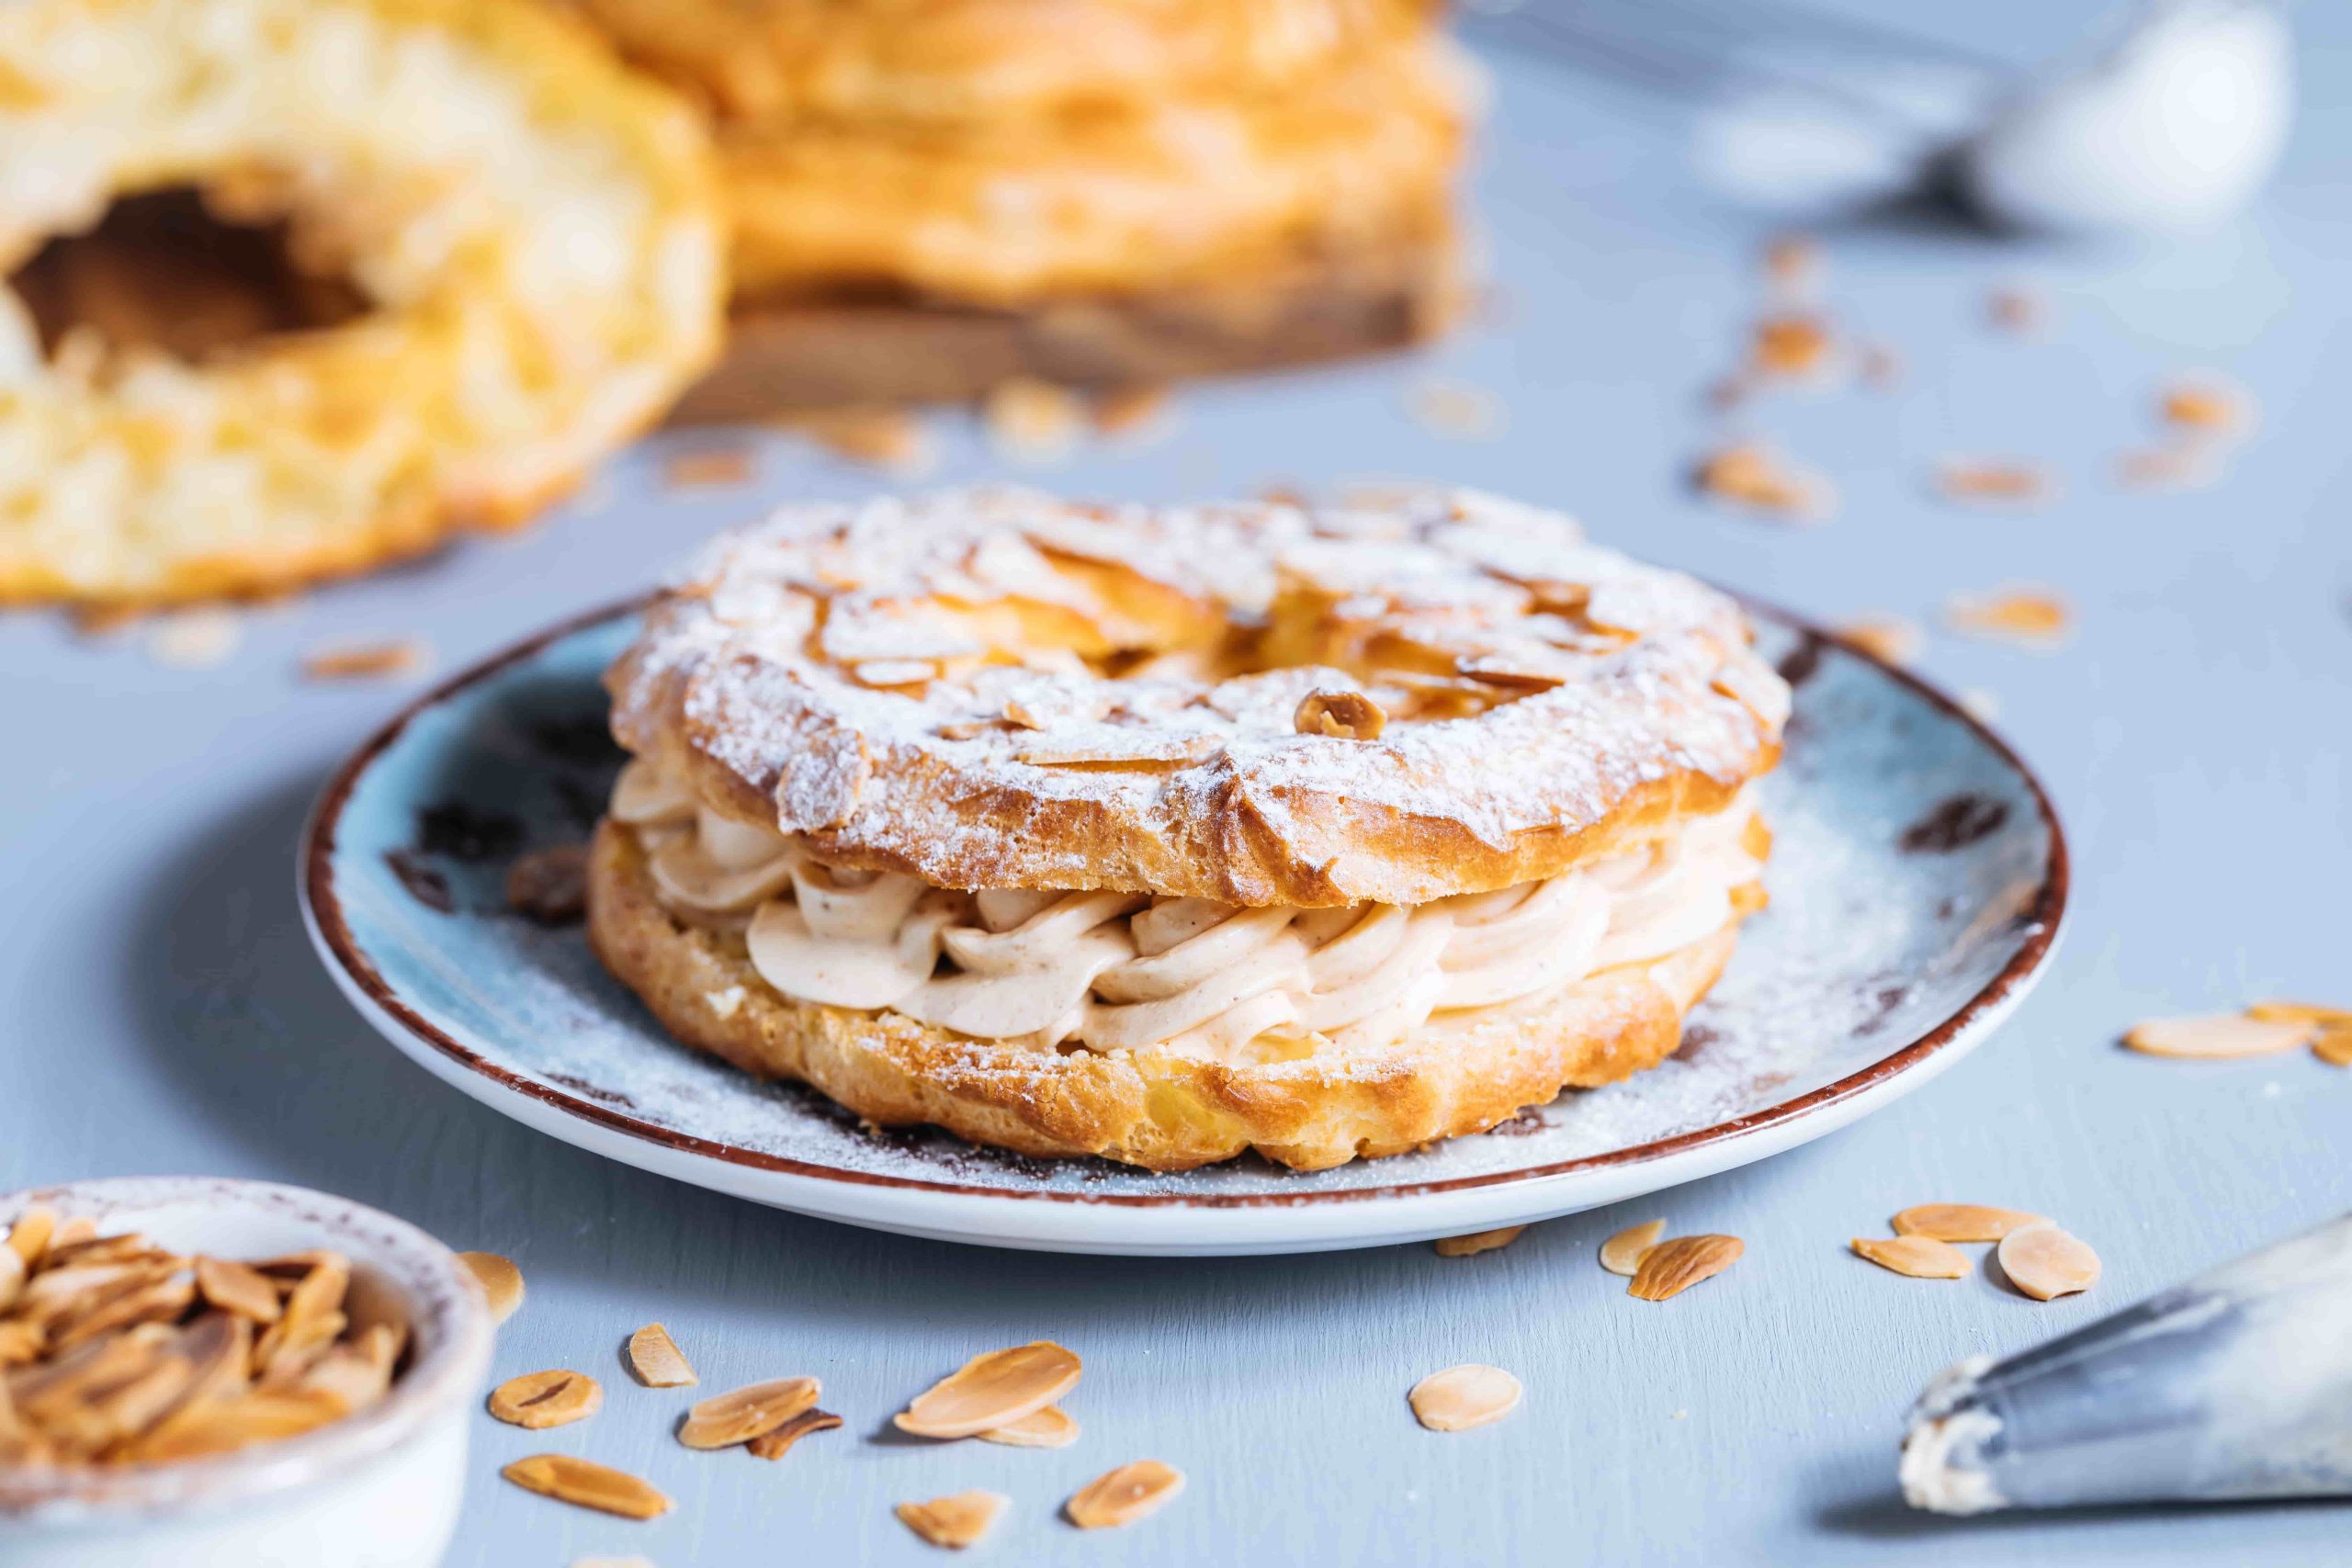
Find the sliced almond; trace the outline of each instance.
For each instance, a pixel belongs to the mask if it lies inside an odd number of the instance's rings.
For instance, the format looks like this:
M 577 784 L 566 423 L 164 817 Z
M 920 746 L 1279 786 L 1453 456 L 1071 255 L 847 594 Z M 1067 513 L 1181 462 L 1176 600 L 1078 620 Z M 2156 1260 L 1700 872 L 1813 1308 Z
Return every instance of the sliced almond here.
M 257 1378 L 265 1387 L 286 1387 L 297 1381 L 349 1325 L 342 1308 L 350 1280 L 349 1261 L 338 1253 L 323 1252 L 287 1295 L 279 1320 L 266 1330 L 254 1351 Z
M 662 482 L 670 491 L 741 486 L 750 481 L 753 475 L 753 457 L 748 449 L 729 447 L 691 450 L 670 454 L 662 467 Z
M 548 1453 L 529 1456 L 508 1464 L 500 1472 L 505 1479 L 527 1490 L 571 1504 L 638 1519 L 652 1518 L 673 1507 L 673 1500 L 641 1479 L 622 1471 L 568 1455 Z
M 2177 381 L 2164 389 L 2159 398 L 2159 412 L 2166 423 L 2202 434 L 2229 434 L 2242 432 L 2252 423 L 2252 400 L 2242 389 L 2218 380 Z
M 698 1378 L 684 1354 L 663 1325 L 658 1322 L 643 1326 L 629 1337 L 628 1357 L 634 1374 L 645 1386 L 662 1388 L 696 1385 Z
M 1503 1227 L 1438 1239 L 1432 1244 L 1439 1256 L 1450 1258 L 1469 1257 L 1508 1247 L 1528 1228 L 1522 1224 Z
M 1692 476 L 1699 491 L 1719 500 L 1795 522 L 1823 522 L 1836 510 L 1836 489 L 1825 479 L 1793 464 L 1770 446 L 1759 442 L 1745 442 L 1721 448 L 1702 457 Z
M 1363 693 L 1349 690 L 1329 689 L 1312 692 L 1296 707 L 1294 722 L 1296 733 L 1364 741 L 1377 739 L 1385 728 L 1386 716 L 1380 706 Z
M 14 1303 L 23 1290 L 27 1275 L 27 1267 L 13 1249 L 0 1247 L 0 1310 L 5 1310 Z
M 1838 628 L 1839 639 L 1884 663 L 1904 667 L 1914 661 L 1925 648 L 1926 633 L 1917 623 L 1893 615 L 1860 617 Z
M 1679 1237 L 1662 1242 L 1643 1255 L 1629 1287 L 1629 1294 L 1646 1301 L 1664 1301 L 1723 1271 L 1744 1254 L 1744 1243 L 1736 1236 L 1709 1234 Z
M 2246 1010 L 2248 1017 L 2265 1021 L 2312 1023 L 2329 1029 L 2352 1028 L 2352 1010 L 2302 1003 L 2271 1000 L 2255 1003 Z
M 1947 501 L 1972 503 L 1992 503 L 2018 506 L 2041 503 L 2055 496 L 2057 484 L 2050 473 L 2038 465 L 2012 460 L 1959 457 L 1940 460 L 1934 472 L 1934 489 Z
M 1169 390 L 1162 386 L 1136 385 L 1111 389 L 1095 398 L 1091 416 L 1097 434 L 1112 437 L 1152 433 L 1167 423 L 1170 404 Z
M 1073 1443 L 1080 1435 L 1080 1425 L 1057 1405 L 1048 1405 L 1009 1423 L 976 1434 L 984 1441 L 1008 1446 L 1057 1450 Z
M 1058 1400 L 1078 1383 L 1082 1367 L 1076 1354 L 1051 1341 L 1039 1341 L 980 1355 L 912 1401 L 893 1421 L 901 1429 L 916 1435 L 945 1438 L 967 1437 L 1008 1425 Z
M 603 1395 L 601 1385 L 591 1376 L 567 1370 L 549 1370 L 519 1376 L 500 1384 L 487 1398 L 488 1413 L 503 1422 L 533 1430 L 550 1428 L 585 1419 L 600 1410 Z
M 1642 1258 L 1658 1243 L 1665 1227 L 1665 1220 L 1656 1219 L 1629 1227 L 1611 1235 L 1601 1246 L 1599 1255 L 1600 1265 L 1607 1272 L 1632 1279 L 1637 1271 Z
M 1507 425 L 1508 411 L 1503 399 L 1493 391 L 1458 379 L 1430 379 L 1420 382 L 1408 391 L 1407 411 L 1418 424 L 1433 434 L 1458 440 L 1485 440 L 1500 435 Z
M 2045 1222 L 2045 1216 L 2019 1211 L 1973 1204 L 1934 1203 L 1908 1207 L 1893 1217 L 1892 1227 L 1898 1236 L 1921 1236 L 1950 1243 L 1997 1242 L 2020 1226 Z
M 2318 1030 L 2312 1022 L 2286 1020 L 2268 1021 L 2233 1014 L 2151 1020 L 2135 1025 L 2124 1034 L 2124 1044 L 2140 1053 L 2168 1057 L 2228 1059 L 2280 1054 L 2309 1044 Z
M 209 1304 L 265 1325 L 277 1323 L 283 1311 L 277 1292 L 268 1279 L 245 1264 L 205 1256 L 197 1259 L 195 1275 L 198 1290 Z
M 812 1408 L 800 1413 L 773 1430 L 749 1439 L 746 1447 L 754 1457 L 770 1461 L 779 1460 L 801 1438 L 815 1432 L 838 1428 L 843 1425 L 842 1416 L 830 1412 Z
M 740 1444 L 775 1429 L 814 1405 L 820 1393 L 820 1381 L 812 1377 L 793 1377 L 746 1385 L 699 1402 L 692 1406 L 677 1431 L 678 1441 L 691 1449 L 712 1450 Z
M 1412 1388 L 1408 1398 L 1419 1423 L 1430 1431 L 1453 1432 L 1479 1427 L 1501 1418 L 1520 1404 L 1523 1391 L 1516 1376 L 1499 1368 L 1474 1363 L 1455 1366 L 1425 1377 Z
M 315 649 L 304 658 L 301 666 L 302 678 L 314 682 L 331 682 L 398 679 L 420 672 L 431 660 L 426 645 L 412 637 L 375 643 L 341 645 Z
M 96 1237 L 96 1219 L 86 1215 L 77 1215 L 57 1222 L 50 1238 L 50 1248 L 53 1250 Z
M 1133 1523 L 1158 1510 L 1182 1492 L 1186 1482 L 1183 1473 L 1158 1461 L 1145 1460 L 1124 1464 L 1094 1479 L 1068 1500 L 1064 1510 L 1073 1524 L 1087 1529 L 1115 1528 Z
M 1854 1237 L 1851 1242 L 1852 1251 L 1871 1262 L 1898 1274 L 1919 1279 L 1957 1279 L 1964 1277 L 1970 1270 L 1970 1258 L 1951 1243 L 1924 1235 L 1908 1235 L 1887 1238 Z
M 2100 1259 L 2088 1246 L 2048 1221 L 2015 1229 L 2000 1242 L 1996 1254 L 2003 1270 L 2011 1282 L 2025 1294 L 2042 1301 L 2086 1291 L 2098 1281 L 2101 1269 Z
M 2312 1050 L 2321 1060 L 2333 1066 L 2343 1067 L 2352 1066 L 2352 1025 L 2324 1029 L 2312 1042 Z
M 487 1297 L 493 1323 L 502 1325 L 520 1307 L 526 1293 L 524 1279 L 515 1264 L 505 1257 L 490 1252 L 469 1251 L 458 1254 L 458 1258 L 481 1286 Z
M 171 1423 L 168 1432 L 161 1427 L 128 1447 L 122 1457 L 141 1462 L 165 1462 L 231 1451 L 262 1442 L 283 1440 L 342 1418 L 348 1411 L 341 1399 L 316 1390 L 254 1390 L 223 1401 L 211 1402 L 194 1408 L 186 1419 Z
M 1954 596 L 1945 606 L 1945 622 L 1955 631 L 1973 636 L 2018 642 L 2044 649 L 2056 645 L 2069 634 L 2074 615 L 2066 601 L 2053 591 L 2031 585 L 2000 589 L 1986 596 Z
M 6 1239 L 7 1247 L 28 1269 L 41 1262 L 58 1224 L 57 1217 L 53 1210 L 44 1206 L 34 1206 L 20 1214 L 10 1228 Z
M 907 1527 L 931 1545 L 961 1550 L 979 1542 L 1011 1504 L 1002 1494 L 975 1489 L 919 1503 L 911 1502 L 897 1504 L 894 1513 Z
M 1816 317 L 1800 313 L 1784 313 L 1765 318 L 1754 325 L 1748 366 L 1758 375 L 1788 378 L 1807 378 L 1819 376 L 1830 368 L 1833 343 L 1826 326 Z

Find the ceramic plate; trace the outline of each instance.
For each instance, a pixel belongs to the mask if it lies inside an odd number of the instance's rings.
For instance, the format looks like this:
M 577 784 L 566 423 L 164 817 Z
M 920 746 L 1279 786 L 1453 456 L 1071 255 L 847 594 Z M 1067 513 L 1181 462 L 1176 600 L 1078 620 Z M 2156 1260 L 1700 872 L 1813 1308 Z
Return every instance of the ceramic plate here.
M 337 772 L 307 829 L 300 867 L 305 913 L 326 964 L 363 1014 L 404 1053 L 462 1090 L 538 1131 L 654 1172 L 804 1213 L 929 1237 L 1050 1250 L 1169 1255 L 1299 1251 L 1401 1242 L 1557 1216 L 1700 1178 L 1816 1138 L 1921 1086 L 1982 1041 L 2021 998 L 2050 956 L 2066 897 L 2064 841 L 2043 791 L 2007 749 L 1944 696 L 1764 606 L 1753 606 L 1761 646 L 1797 688 L 1783 763 L 1759 788 L 1777 842 L 1766 877 L 1772 908 L 1747 924 L 1736 956 L 1668 1062 L 1620 1086 L 1569 1095 L 1495 1128 L 1407 1156 L 1301 1175 L 1253 1160 L 1179 1175 L 1001 1155 L 929 1130 L 874 1134 L 810 1090 L 757 1081 L 675 1043 L 591 955 L 579 928 L 547 929 L 508 912 L 502 895 L 505 864 L 520 850 L 581 840 L 594 822 L 621 755 L 606 736 L 599 673 L 634 633 L 632 605 L 561 626 L 458 677 L 401 715 Z

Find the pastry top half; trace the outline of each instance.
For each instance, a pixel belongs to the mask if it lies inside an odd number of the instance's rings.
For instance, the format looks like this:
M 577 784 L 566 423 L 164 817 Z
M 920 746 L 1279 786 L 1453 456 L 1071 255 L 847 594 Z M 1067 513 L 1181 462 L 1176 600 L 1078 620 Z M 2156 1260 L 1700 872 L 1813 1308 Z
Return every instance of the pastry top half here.
M 1643 863 L 1711 818 L 1736 847 L 1748 824 L 1740 792 L 1777 759 L 1789 688 L 1755 652 L 1736 603 L 1700 582 L 1587 543 L 1567 518 L 1487 495 L 1419 491 L 1364 497 L 1325 510 L 1273 502 L 1170 507 L 1080 505 L 1015 491 L 787 508 L 717 543 L 651 605 L 639 638 L 608 673 L 616 737 L 636 757 L 614 809 L 622 822 L 700 821 L 699 844 L 679 845 L 681 878 L 723 878 L 732 862 L 784 884 L 775 846 L 825 886 L 865 886 L 863 874 L 985 896 L 1095 891 L 1291 910 L 1419 904 L 1535 885 L 1580 869 Z

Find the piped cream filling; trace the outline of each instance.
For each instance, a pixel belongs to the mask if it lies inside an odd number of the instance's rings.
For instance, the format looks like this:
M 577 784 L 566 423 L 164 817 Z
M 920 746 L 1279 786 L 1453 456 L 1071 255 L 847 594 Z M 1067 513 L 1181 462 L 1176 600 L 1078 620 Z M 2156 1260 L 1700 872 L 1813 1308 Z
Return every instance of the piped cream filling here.
M 1050 1049 L 1074 1044 L 1102 1052 L 1152 1046 L 1211 1055 L 1322 1035 L 1347 1048 L 1385 1045 L 1447 1012 L 1532 1005 L 1602 969 L 1657 958 L 1713 933 L 1732 918 L 1736 891 L 1758 880 L 1762 864 L 1746 842 L 1752 811 L 1741 801 L 1650 846 L 1544 880 L 1409 906 L 1362 903 L 1331 908 L 1241 908 L 1204 899 L 1103 891 L 946 890 L 901 874 L 826 867 L 797 838 L 718 816 L 641 760 L 625 768 L 612 795 L 611 817 L 639 833 L 664 907 L 693 918 L 740 920 L 757 973 L 786 998 L 851 1009 L 890 1011 L 961 1034 Z

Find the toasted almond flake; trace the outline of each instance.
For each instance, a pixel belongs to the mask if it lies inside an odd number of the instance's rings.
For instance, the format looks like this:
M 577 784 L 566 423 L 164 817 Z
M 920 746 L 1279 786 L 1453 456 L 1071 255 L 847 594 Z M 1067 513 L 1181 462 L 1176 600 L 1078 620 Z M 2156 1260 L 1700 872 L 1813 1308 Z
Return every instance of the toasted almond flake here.
M 2047 1217 L 2025 1212 L 1982 1205 L 1952 1203 L 1929 1203 L 1907 1208 L 1893 1216 L 1892 1227 L 1898 1236 L 1920 1236 L 1949 1243 L 1996 1242 L 2014 1230 L 2027 1224 L 2045 1223 Z
M 2228 1059 L 2280 1054 L 2309 1044 L 2318 1031 L 2314 1022 L 2288 1020 L 2268 1021 L 2238 1015 L 2214 1015 L 2150 1020 L 2136 1024 L 2124 1034 L 2124 1044 L 2140 1053 L 2168 1057 Z
M 821 1392 L 819 1381 L 812 1377 L 794 1377 L 752 1383 L 704 1400 L 692 1406 L 677 1429 L 677 1440 L 686 1447 L 707 1450 L 741 1444 L 775 1429 L 814 1405 Z
M 2324 1063 L 2338 1067 L 2352 1066 L 2352 1025 L 2324 1028 L 2312 1043 L 2313 1053 Z
M 813 1407 L 800 1413 L 773 1430 L 751 1438 L 745 1446 L 753 1456 L 767 1461 L 779 1460 L 800 1438 L 815 1432 L 838 1428 L 843 1425 L 841 1416 Z
M 30 1362 L 40 1355 L 45 1345 L 45 1334 L 37 1325 L 19 1321 L 0 1321 L 0 1369 Z
M 1627 1293 L 1646 1301 L 1664 1301 L 1723 1271 L 1744 1254 L 1744 1243 L 1737 1237 L 1715 1233 L 1673 1238 L 1660 1243 L 1642 1255 Z
M 1386 713 L 1368 696 L 1358 691 L 1335 689 L 1312 691 L 1297 706 L 1293 719 L 1296 733 L 1364 741 L 1378 739 L 1385 726 Z
M 571 842 L 527 852 L 510 863 L 503 884 L 507 908 L 541 925 L 559 926 L 574 923 L 584 915 L 587 860 L 587 846 Z
M 1414 422 L 1430 434 L 1454 440 L 1488 440 L 1501 435 L 1508 419 L 1503 400 L 1492 391 L 1456 380 L 1434 379 L 1419 383 L 1408 391 L 1408 410 Z
M 1753 329 L 1748 367 L 1759 376 L 1781 378 L 1808 378 L 1820 377 L 1831 367 L 1833 341 L 1826 323 L 1814 315 L 1793 312 L 1770 315 L 1758 321 Z
M 13 1304 L 21 1293 L 27 1276 L 27 1266 L 11 1248 L 0 1247 L 0 1310 L 5 1310 Z
M 2052 475 L 2039 465 L 2006 459 L 1948 457 L 1939 462 L 1934 471 L 1934 489 L 1946 501 L 1969 503 L 1989 502 L 2019 506 L 2041 503 L 2054 497 L 2057 487 Z
M 1428 1375 L 1408 1393 L 1408 1402 L 1419 1425 L 1433 1431 L 1454 1432 L 1474 1428 L 1501 1418 L 1519 1405 L 1523 1393 L 1519 1380 L 1506 1370 L 1470 1362 Z
M 1996 1255 L 2005 1274 L 2019 1291 L 2041 1301 L 2086 1291 L 2099 1279 L 2100 1259 L 2087 1245 L 2047 1221 L 2012 1230 L 1999 1244 Z
M 1997 590 L 1987 596 L 1954 596 L 1945 606 L 1945 621 L 1953 630 L 1968 635 L 2016 642 L 2045 649 L 2061 642 L 2072 629 L 2071 607 L 2054 590 L 2032 585 L 2019 585 Z
M 197 1288 L 209 1304 L 264 1325 L 277 1323 L 283 1313 L 278 1294 L 269 1280 L 248 1266 L 228 1259 L 205 1257 L 197 1259 L 195 1273 Z
M 1057 1401 L 1078 1383 L 1082 1368 L 1078 1356 L 1052 1341 L 1037 1341 L 977 1356 L 911 1402 L 893 1421 L 901 1429 L 917 1435 L 945 1438 L 967 1437 L 1006 1426 Z
M 2127 489 L 2144 491 L 2169 491 L 2197 489 L 2210 484 L 2220 476 L 2221 467 L 2211 446 L 2200 445 L 2173 445 L 2131 450 L 2117 457 L 2114 472 L 2117 483 Z
M 58 1227 L 57 1217 L 53 1210 L 43 1205 L 27 1209 L 13 1224 L 6 1237 L 7 1247 L 28 1269 L 41 1262 Z
M 673 491 L 741 486 L 752 480 L 754 468 L 752 452 L 741 447 L 718 447 L 689 450 L 672 454 L 664 461 L 662 479 L 665 488 Z
M 645 1386 L 662 1388 L 696 1385 L 698 1379 L 686 1357 L 664 1325 L 658 1322 L 643 1326 L 631 1335 L 628 1344 L 628 1356 L 633 1373 Z
M 1093 740 L 1040 741 L 1015 750 L 1015 759 L 1024 763 L 1045 766 L 1079 765 L 1139 765 L 1170 764 L 1197 761 L 1219 750 L 1222 744 L 1214 735 L 1156 735 L 1138 727 L 1130 731 L 1100 730 Z
M 666 1512 L 673 1506 L 673 1500 L 641 1479 L 622 1471 L 569 1455 L 547 1453 L 525 1457 L 503 1467 L 500 1473 L 515 1485 L 557 1500 L 635 1519 L 649 1519 Z
M 1438 1238 L 1432 1245 L 1440 1257 L 1453 1258 L 1470 1257 L 1508 1247 L 1528 1227 L 1522 1224 L 1454 1236 Z
M 976 1489 L 921 1502 L 899 1503 L 894 1509 L 897 1518 L 931 1545 L 961 1550 L 979 1542 L 1011 1504 L 1009 1498 L 996 1492 Z
M 403 678 L 421 671 L 430 660 L 425 644 L 412 637 L 374 643 L 337 645 L 315 649 L 304 658 L 301 666 L 302 678 L 315 682 L 331 682 Z
M 1078 396 L 1064 387 L 1032 378 L 1016 377 L 997 384 L 983 400 L 983 418 L 990 442 L 1001 457 L 1017 463 L 1042 464 L 1067 457 L 1075 446 L 1085 421 L 1084 408 Z
M 2201 435 L 2241 434 L 2253 424 L 2252 399 L 2242 389 L 2213 377 L 2175 381 L 2163 389 L 2158 400 L 2159 414 L 2169 424 Z
M 122 1457 L 141 1462 L 162 1462 L 192 1459 L 298 1436 L 341 1418 L 349 1412 L 343 1400 L 325 1392 L 296 1389 L 255 1390 L 197 1407 L 186 1420 L 172 1423 L 168 1433 L 161 1426 L 126 1447 Z
M 507 1424 L 536 1430 L 563 1426 L 593 1416 L 601 1407 L 604 1392 L 596 1380 L 582 1373 L 567 1370 L 549 1370 L 518 1376 L 498 1385 L 488 1397 L 487 1405 L 490 1415 Z
M 156 1324 L 177 1318 L 196 1298 L 193 1276 L 175 1276 L 142 1283 L 78 1303 L 76 1309 L 59 1316 L 50 1326 L 48 1348 L 52 1355 L 91 1339 L 144 1324 Z
M 1099 395 L 1092 405 L 1092 421 L 1097 434 L 1113 438 L 1142 438 L 1160 434 L 1170 423 L 1171 400 L 1168 389 L 1162 386 L 1143 385 L 1114 389 Z
M 286 1296 L 280 1319 L 266 1329 L 255 1346 L 254 1359 L 258 1378 L 264 1386 L 283 1387 L 294 1382 L 349 1325 L 346 1314 L 341 1310 L 349 1282 L 349 1262 L 339 1253 L 321 1252 L 311 1269 Z
M 1009 1423 L 977 1434 L 984 1441 L 1008 1446 L 1057 1450 L 1073 1443 L 1080 1435 L 1080 1425 L 1057 1405 L 1048 1405 Z
M 2246 1010 L 2247 1016 L 2264 1021 L 2287 1022 L 2306 1022 L 2330 1029 L 2352 1027 L 2352 1010 L 2288 1001 L 2268 1000 L 2255 1003 Z
M 1895 615 L 1872 615 L 1855 618 L 1838 629 L 1840 639 L 1884 663 L 1905 667 L 1917 659 L 1925 647 L 1926 633 L 1916 622 Z
M 388 1392 L 400 1346 L 391 1326 L 379 1323 L 361 1333 L 357 1337 L 333 1345 L 301 1377 L 296 1388 L 326 1393 L 342 1400 L 349 1409 L 357 1410 L 372 1404 Z
M 1907 1235 L 1888 1238 L 1854 1237 L 1850 1243 L 1854 1253 L 1894 1273 L 1918 1279 L 1957 1279 L 1965 1277 L 1970 1268 L 1970 1258 L 1951 1243 L 1923 1235 Z
M 157 664 L 172 669 L 202 670 L 218 667 L 233 656 L 242 639 L 243 621 L 232 612 L 220 606 L 206 606 L 158 615 L 148 629 L 148 652 Z
M 1610 1236 L 1600 1247 L 1599 1255 L 1600 1266 L 1608 1272 L 1630 1279 L 1636 1274 L 1642 1258 L 1660 1241 L 1665 1226 L 1664 1219 L 1653 1219 L 1627 1228 Z
M 1826 521 L 1836 510 L 1836 491 L 1826 479 L 1792 464 L 1762 442 L 1750 441 L 1722 447 L 1703 457 L 1693 472 L 1693 482 L 1703 494 L 1786 521 L 1807 523 Z
M 480 1283 L 487 1297 L 493 1324 L 503 1324 L 520 1307 L 526 1293 L 525 1280 L 517 1266 L 510 1259 L 498 1254 L 478 1251 L 458 1253 L 458 1259 Z
M 2042 297 L 2021 287 L 2011 286 L 1996 289 L 1987 296 L 1986 318 L 1989 324 L 2003 331 L 2027 335 L 2037 334 L 2045 329 L 2051 314 Z
M 937 453 L 926 426 L 914 412 L 901 408 L 847 409 L 800 416 L 786 421 L 786 427 L 802 435 L 834 457 L 907 478 L 922 477 L 936 464 Z
M 1131 1524 L 1158 1510 L 1182 1492 L 1186 1481 L 1182 1472 L 1152 1459 L 1125 1463 L 1096 1478 L 1069 1498 L 1064 1510 L 1073 1524 L 1087 1529 L 1115 1528 Z

